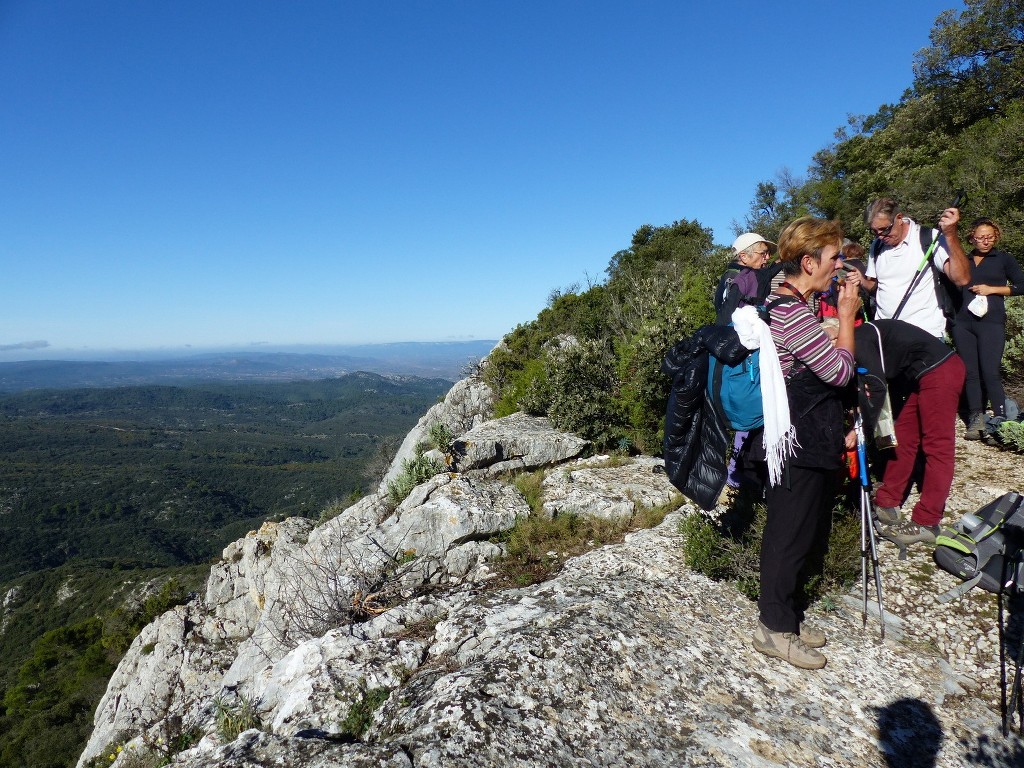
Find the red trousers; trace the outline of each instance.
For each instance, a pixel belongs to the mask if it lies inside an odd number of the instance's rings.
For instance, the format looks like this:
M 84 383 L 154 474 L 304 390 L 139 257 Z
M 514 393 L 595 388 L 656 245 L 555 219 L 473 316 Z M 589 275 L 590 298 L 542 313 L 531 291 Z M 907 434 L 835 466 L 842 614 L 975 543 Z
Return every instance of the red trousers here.
M 907 399 L 895 422 L 895 431 L 898 444 L 884 471 L 882 482 L 876 493 L 876 505 L 887 507 L 900 507 L 908 494 L 918 452 L 923 453 L 925 460 L 920 499 L 913 509 L 911 519 L 920 525 L 937 526 L 941 521 L 953 479 L 955 447 L 955 427 L 958 405 L 965 378 L 965 365 L 960 357 L 954 354 L 941 364 L 921 377 L 917 386 Z

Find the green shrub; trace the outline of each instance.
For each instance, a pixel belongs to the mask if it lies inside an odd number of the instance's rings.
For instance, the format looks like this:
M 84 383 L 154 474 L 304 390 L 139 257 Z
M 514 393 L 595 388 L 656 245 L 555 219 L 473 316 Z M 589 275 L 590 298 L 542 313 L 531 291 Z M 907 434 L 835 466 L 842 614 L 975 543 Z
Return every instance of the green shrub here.
M 548 375 L 551 385 L 551 400 L 548 415 L 555 428 L 573 432 L 602 446 L 614 444 L 622 433 L 621 421 L 616 415 L 618 409 L 613 399 L 618 385 L 614 370 L 614 360 L 606 344 L 596 341 L 583 341 L 549 351 L 548 358 L 550 364 Z
M 442 453 L 450 453 L 454 442 L 454 436 L 449 428 L 443 422 L 433 422 L 428 429 L 428 436 L 431 446 Z
M 523 374 L 529 363 L 534 360 L 534 371 L 537 371 L 536 364 L 542 359 L 543 345 L 550 337 L 542 332 L 535 321 L 521 325 L 505 336 L 501 344 L 490 353 L 487 364 L 482 371 L 484 380 L 496 395 L 495 417 L 506 416 L 519 410 L 518 399 L 529 384 L 530 374 Z
M 1024 453 L 1024 423 L 1017 421 L 1005 421 L 999 425 L 999 427 L 995 434 L 996 438 L 1000 445 L 1009 450 Z
M 680 519 L 679 531 L 684 537 L 683 551 L 685 564 L 692 569 L 716 581 L 729 580 L 734 574 L 732 551 L 728 546 L 728 540 L 713 520 L 700 512 L 694 512 Z
M 766 518 L 766 509 L 763 503 L 755 503 L 741 494 L 732 507 L 716 521 L 701 512 L 692 513 L 680 521 L 679 529 L 685 538 L 683 549 L 686 566 L 717 581 L 732 581 L 741 593 L 753 599 L 759 597 L 760 549 Z M 812 555 L 807 567 L 812 576 L 805 585 L 804 598 L 808 602 L 820 598 L 825 592 L 846 587 L 856 579 L 860 566 L 860 517 L 840 503 L 833 511 L 827 552 Z
M 1006 375 L 1006 392 L 1008 396 L 1017 399 L 1020 404 L 1024 405 L 1024 301 L 1011 298 L 1005 302 L 1006 312 L 1006 343 L 1002 360 L 1002 365 Z
M 542 357 L 525 361 L 522 369 L 510 375 L 509 380 L 495 406 L 495 416 L 499 418 L 520 411 L 536 415 L 546 415 L 550 402 L 550 386 L 548 382 L 545 357 L 542 352 Z

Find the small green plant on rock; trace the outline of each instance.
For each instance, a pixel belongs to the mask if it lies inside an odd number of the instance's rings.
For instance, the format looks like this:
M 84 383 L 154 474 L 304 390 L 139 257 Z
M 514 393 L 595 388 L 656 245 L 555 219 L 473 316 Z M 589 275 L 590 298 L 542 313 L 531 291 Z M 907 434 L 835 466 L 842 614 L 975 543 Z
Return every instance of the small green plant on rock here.
M 630 517 L 622 519 L 608 519 L 587 515 L 574 511 L 564 511 L 550 517 L 540 508 L 518 521 L 500 537 L 506 547 L 506 556 L 495 563 L 495 569 L 508 582 L 523 586 L 540 582 L 550 578 L 560 572 L 567 559 L 608 544 L 620 542 L 628 532 L 658 525 L 668 512 L 678 507 L 682 500 L 679 496 L 667 504 L 651 508 L 641 507 Z
M 339 725 L 339 730 L 342 735 L 353 740 L 360 740 L 371 724 L 373 714 L 388 698 L 391 692 L 389 688 L 381 687 L 366 690 L 360 698 L 353 702 L 346 716 Z
M 1003 448 L 1024 454 L 1024 422 L 1016 421 L 1006 421 L 1001 423 L 995 433 L 995 437 L 997 441 Z
M 261 729 L 262 723 L 253 701 L 239 694 L 237 701 L 229 702 L 219 698 L 214 700 L 214 718 L 218 735 L 225 744 L 233 741 L 243 732 L 254 728 Z
M 434 460 L 421 453 L 411 460 L 407 459 L 402 462 L 402 473 L 394 480 L 389 482 L 387 487 L 388 501 L 393 507 L 397 507 L 412 491 L 419 484 L 444 471 L 444 467 Z
M 531 472 L 518 474 L 512 478 L 511 483 L 524 497 L 531 510 L 535 513 L 541 513 L 543 508 L 543 482 L 546 474 L 542 469 Z
M 454 442 L 454 436 L 449 428 L 443 422 L 435 422 L 430 425 L 428 432 L 429 441 L 432 447 L 446 454 L 451 453 Z

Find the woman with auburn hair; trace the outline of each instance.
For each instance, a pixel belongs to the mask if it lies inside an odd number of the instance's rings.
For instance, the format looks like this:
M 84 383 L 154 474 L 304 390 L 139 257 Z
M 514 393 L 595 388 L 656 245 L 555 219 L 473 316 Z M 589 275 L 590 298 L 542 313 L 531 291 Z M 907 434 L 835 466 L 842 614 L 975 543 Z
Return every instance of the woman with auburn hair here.
M 767 301 L 771 336 L 775 344 L 788 398 L 791 426 L 774 445 L 765 444 L 769 482 L 766 489 L 767 515 L 760 556 L 759 622 L 753 636 L 754 649 L 806 669 L 820 669 L 827 659 L 818 649 L 827 643 L 824 633 L 803 623 L 802 609 L 796 605 L 804 565 L 810 556 L 824 552 L 830 527 L 830 514 L 843 452 L 853 438 L 844 435 L 840 389 L 854 376 L 854 321 L 859 305 L 859 272 L 850 272 L 838 293 L 839 332 L 835 342 L 825 333 L 807 302 L 816 293 L 826 289 L 841 266 L 839 256 L 843 238 L 840 223 L 806 216 L 788 224 L 777 241 L 785 279 Z
M 985 402 L 989 400 L 995 417 L 1005 417 L 1005 395 L 1000 376 L 1000 366 L 1005 346 L 1005 314 L 1004 297 L 1024 294 L 1024 271 L 1011 254 L 995 249 L 1002 235 L 1000 227 L 990 218 L 979 218 L 972 223 L 968 241 L 974 246 L 968 255 L 970 282 L 961 289 L 951 333 L 956 348 L 966 366 L 965 393 L 969 415 L 965 439 L 980 439 L 986 431 Z

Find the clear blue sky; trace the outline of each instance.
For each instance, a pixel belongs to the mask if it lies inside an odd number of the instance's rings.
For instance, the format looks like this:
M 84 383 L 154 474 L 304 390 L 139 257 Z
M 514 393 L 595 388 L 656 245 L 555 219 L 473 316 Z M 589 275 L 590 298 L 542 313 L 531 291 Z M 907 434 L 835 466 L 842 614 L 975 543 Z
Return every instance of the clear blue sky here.
M 787 167 L 800 175 L 849 114 L 870 114 L 911 85 L 913 53 L 925 45 L 936 16 L 953 2 L 750 2 L 456 1 L 0 0 L 0 361 L 102 350 L 497 338 L 542 310 L 551 289 L 602 279 L 609 260 L 639 226 L 696 218 L 726 244 L 748 209 L 756 183 Z

